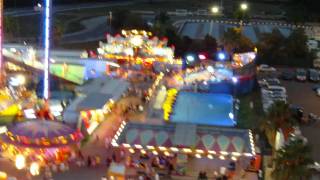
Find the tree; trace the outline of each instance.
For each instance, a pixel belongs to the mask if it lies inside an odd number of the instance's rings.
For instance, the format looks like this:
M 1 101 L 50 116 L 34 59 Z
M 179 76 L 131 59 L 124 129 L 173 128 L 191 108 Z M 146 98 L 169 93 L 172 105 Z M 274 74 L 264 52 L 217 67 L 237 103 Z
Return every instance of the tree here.
M 207 34 L 204 39 L 204 50 L 210 52 L 214 52 L 212 53 L 216 52 L 218 44 L 217 46 L 217 40 L 213 37 L 208 34 Z
M 303 139 L 299 138 L 296 137 L 289 140 L 282 149 L 278 150 L 276 154 L 276 158 L 274 159 L 275 165 L 275 167 L 272 174 L 275 179 L 284 180 L 306 180 L 310 178 L 310 170 L 307 166 L 312 165 L 313 161 L 311 157 L 311 149 L 306 143 Z
M 259 51 L 257 59 L 259 63 L 263 63 L 275 65 L 299 66 L 303 66 L 307 67 L 312 65 L 313 58 L 313 54 L 309 50 L 307 46 L 307 37 L 305 34 L 303 29 L 297 29 L 293 30 L 291 34 L 286 39 L 279 30 L 274 29 L 271 33 L 266 33 L 261 35 L 260 40 L 257 45 Z
M 245 21 L 245 20 L 249 19 L 249 16 L 247 11 L 244 11 L 240 9 L 236 9 L 238 10 L 235 10 L 233 15 L 234 17 L 235 18 L 239 20 Z
M 260 126 L 262 131 L 265 132 L 266 135 L 270 144 L 274 149 L 275 145 L 276 132 L 280 129 L 286 132 L 294 126 L 297 122 L 292 116 L 292 113 L 290 109 L 288 104 L 282 101 L 277 101 L 273 103 L 269 109 L 266 117 L 264 117 Z
M 305 33 L 303 29 L 295 29 L 295 31 L 294 29 L 288 38 L 287 37 L 286 45 L 287 51 L 291 56 L 299 58 L 303 58 L 306 57 L 309 52 L 307 45 L 308 38 Z
M 60 20 L 54 19 L 53 26 L 53 45 L 55 45 L 59 44 L 60 41 L 63 36 L 63 35 L 65 31 L 65 27 L 64 25 Z
M 161 37 L 166 35 L 168 29 L 169 29 L 173 30 L 174 28 L 171 23 L 170 18 L 166 12 L 160 12 L 159 14 L 155 16 L 154 22 L 154 26 L 152 28 L 152 32 L 153 30 L 154 34 Z
M 230 52 L 236 52 L 238 53 L 252 51 L 254 47 L 254 45 L 251 40 L 242 34 L 240 28 L 229 28 L 223 35 L 222 41 L 224 45 L 226 50 Z
M 15 34 L 19 28 L 19 24 L 15 18 L 11 16 L 4 16 L 4 29 L 5 37 L 6 39 L 10 39 L 14 37 L 15 37 L 16 34 Z
M 148 26 L 147 25 L 141 17 L 140 15 L 134 14 L 127 10 L 118 10 L 113 13 L 112 24 L 112 26 L 116 32 L 120 32 L 123 29 L 141 29 L 148 30 Z
M 281 60 L 282 60 L 287 58 L 287 54 L 285 46 L 285 43 L 286 39 L 281 33 L 278 29 L 273 29 L 271 33 L 265 33 L 261 35 L 260 40 L 257 45 L 257 46 L 259 50 L 258 56 L 259 54 L 259 60 L 263 62 L 260 63 L 274 64 L 278 63 L 281 64 Z

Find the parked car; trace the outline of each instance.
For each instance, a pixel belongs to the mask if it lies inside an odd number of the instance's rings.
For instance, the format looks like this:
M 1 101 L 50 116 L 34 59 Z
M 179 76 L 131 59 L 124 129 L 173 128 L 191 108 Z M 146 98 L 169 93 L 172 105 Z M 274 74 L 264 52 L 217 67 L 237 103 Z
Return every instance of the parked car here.
M 295 76 L 293 71 L 287 70 L 283 71 L 281 74 L 281 78 L 284 80 L 293 80 Z
M 306 81 L 307 77 L 307 73 L 306 70 L 302 69 L 301 70 L 300 68 L 296 70 L 296 79 L 299 81 Z
M 270 72 L 274 72 L 277 70 L 275 68 L 265 64 L 262 64 L 258 66 L 257 69 L 259 71 Z
M 317 96 L 320 96 L 320 89 L 319 87 L 316 91 Z
M 320 75 L 318 71 L 314 69 L 309 69 L 309 74 L 308 79 L 313 82 L 318 82 L 320 79 Z
M 258 81 L 258 82 L 261 87 L 265 87 L 267 88 L 269 86 L 277 86 L 281 85 L 280 80 L 276 78 L 265 78 L 263 79 Z
M 320 88 L 320 84 L 316 84 L 312 86 L 312 90 L 315 91 Z
M 274 86 L 280 86 L 281 84 L 279 79 L 275 78 L 270 78 L 272 79 L 268 79 L 266 80 L 267 86 L 267 87 Z
M 281 92 L 286 93 L 286 88 L 282 86 L 268 86 L 267 90 L 270 91 L 277 92 Z

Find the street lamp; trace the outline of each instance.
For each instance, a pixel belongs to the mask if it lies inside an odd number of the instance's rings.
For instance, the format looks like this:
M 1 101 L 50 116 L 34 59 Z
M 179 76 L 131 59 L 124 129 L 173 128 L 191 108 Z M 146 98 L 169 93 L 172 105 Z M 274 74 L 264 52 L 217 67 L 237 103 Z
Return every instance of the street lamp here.
M 245 2 L 244 2 L 240 4 L 240 9 L 242 12 L 242 14 L 240 22 L 240 30 L 242 30 L 243 23 L 243 19 L 245 14 L 248 9 L 248 4 Z
M 214 6 L 211 8 L 211 12 L 214 14 L 218 14 L 219 12 L 219 7 L 218 6 Z
M 248 4 L 246 3 L 242 3 L 240 4 L 240 8 L 242 11 L 246 11 L 248 8 Z

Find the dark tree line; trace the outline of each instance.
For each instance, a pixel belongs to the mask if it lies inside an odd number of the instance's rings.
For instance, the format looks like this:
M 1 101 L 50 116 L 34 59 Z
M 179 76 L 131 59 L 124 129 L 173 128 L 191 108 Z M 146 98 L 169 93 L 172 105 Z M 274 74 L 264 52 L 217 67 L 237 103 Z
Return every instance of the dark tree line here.
M 312 66 L 314 56 L 312 52 L 310 52 L 306 44 L 308 39 L 303 29 L 295 29 L 288 37 L 284 37 L 278 30 L 274 30 L 270 33 L 263 34 L 259 41 L 257 45 L 258 49 L 258 59 L 260 63 L 264 63 L 276 65 L 302 66 L 307 67 Z

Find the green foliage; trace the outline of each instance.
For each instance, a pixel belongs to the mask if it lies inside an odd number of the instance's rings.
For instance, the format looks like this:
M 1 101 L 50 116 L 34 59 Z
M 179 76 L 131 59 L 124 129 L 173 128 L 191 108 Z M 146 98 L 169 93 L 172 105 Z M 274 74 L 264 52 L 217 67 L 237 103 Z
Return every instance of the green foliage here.
M 13 37 L 14 36 L 14 32 L 16 32 L 19 27 L 19 23 L 18 22 L 14 17 L 8 16 L 4 16 L 4 31 L 6 39 L 9 39 Z
M 275 164 L 275 168 L 272 174 L 275 179 L 278 180 L 306 180 L 310 178 L 310 169 L 307 167 L 313 163 L 313 161 L 311 157 L 311 149 L 303 140 L 298 138 L 293 138 L 295 139 L 290 139 L 288 143 L 281 149 L 276 152 L 276 157 L 274 160 Z
M 61 39 L 65 31 L 65 27 L 63 23 L 59 20 L 58 19 L 54 19 L 53 26 L 53 45 L 57 45 Z
M 113 13 L 112 24 L 112 26 L 116 32 L 120 32 L 123 29 L 142 29 L 146 30 L 150 29 L 148 27 L 141 17 L 140 15 L 134 14 L 127 10 L 118 10 Z
M 267 116 L 263 118 L 260 125 L 261 130 L 265 133 L 268 139 L 269 143 L 272 147 L 276 147 L 274 146 L 275 141 L 276 133 L 279 129 L 285 130 L 289 129 L 294 126 L 297 122 L 292 116 L 292 114 L 288 104 L 282 101 L 277 101 L 273 103 L 273 104 L 268 110 Z
M 166 12 L 160 12 L 159 14 L 155 16 L 154 24 L 152 28 L 152 30 L 154 33 L 156 35 L 160 37 L 166 36 L 168 31 L 173 30 L 174 28 L 171 23 L 170 17 L 168 16 Z
M 203 41 L 204 46 L 204 50 L 210 52 L 215 52 L 217 48 L 218 44 L 217 45 L 217 40 L 213 37 L 208 34 L 207 34 L 204 39 L 204 43 Z
M 233 15 L 235 19 L 241 20 L 245 20 L 249 19 L 249 16 L 247 11 L 244 11 L 240 9 L 236 9 L 238 10 L 235 10 Z
M 250 39 L 245 36 L 241 33 L 241 28 L 229 28 L 223 35 L 222 41 L 227 51 L 232 52 L 236 52 L 238 53 L 251 51 L 254 49 L 254 45 Z
M 302 58 L 306 57 L 309 51 L 307 46 L 306 44 L 308 40 L 308 38 L 305 34 L 304 30 L 302 29 L 297 29 L 293 31 L 287 39 L 286 43 L 288 51 L 292 54 L 293 57 Z
M 257 59 L 259 63 L 263 63 L 275 65 L 299 66 L 308 67 L 312 66 L 313 55 L 308 49 L 307 44 L 307 37 L 303 29 L 297 29 L 293 30 L 293 31 L 289 37 L 284 37 L 279 30 L 274 29 L 271 33 L 266 33 L 261 35 L 259 43 L 257 44 L 258 50 L 258 59 Z
M 243 96 L 239 96 L 240 101 L 240 105 L 237 117 L 237 127 L 242 128 L 255 130 L 259 128 L 258 125 L 259 119 L 260 121 L 260 116 L 263 114 L 262 109 L 262 105 L 261 101 L 260 92 L 259 91 L 255 91 L 250 94 Z M 254 106 L 252 109 L 250 106 L 251 101 L 252 102 Z

